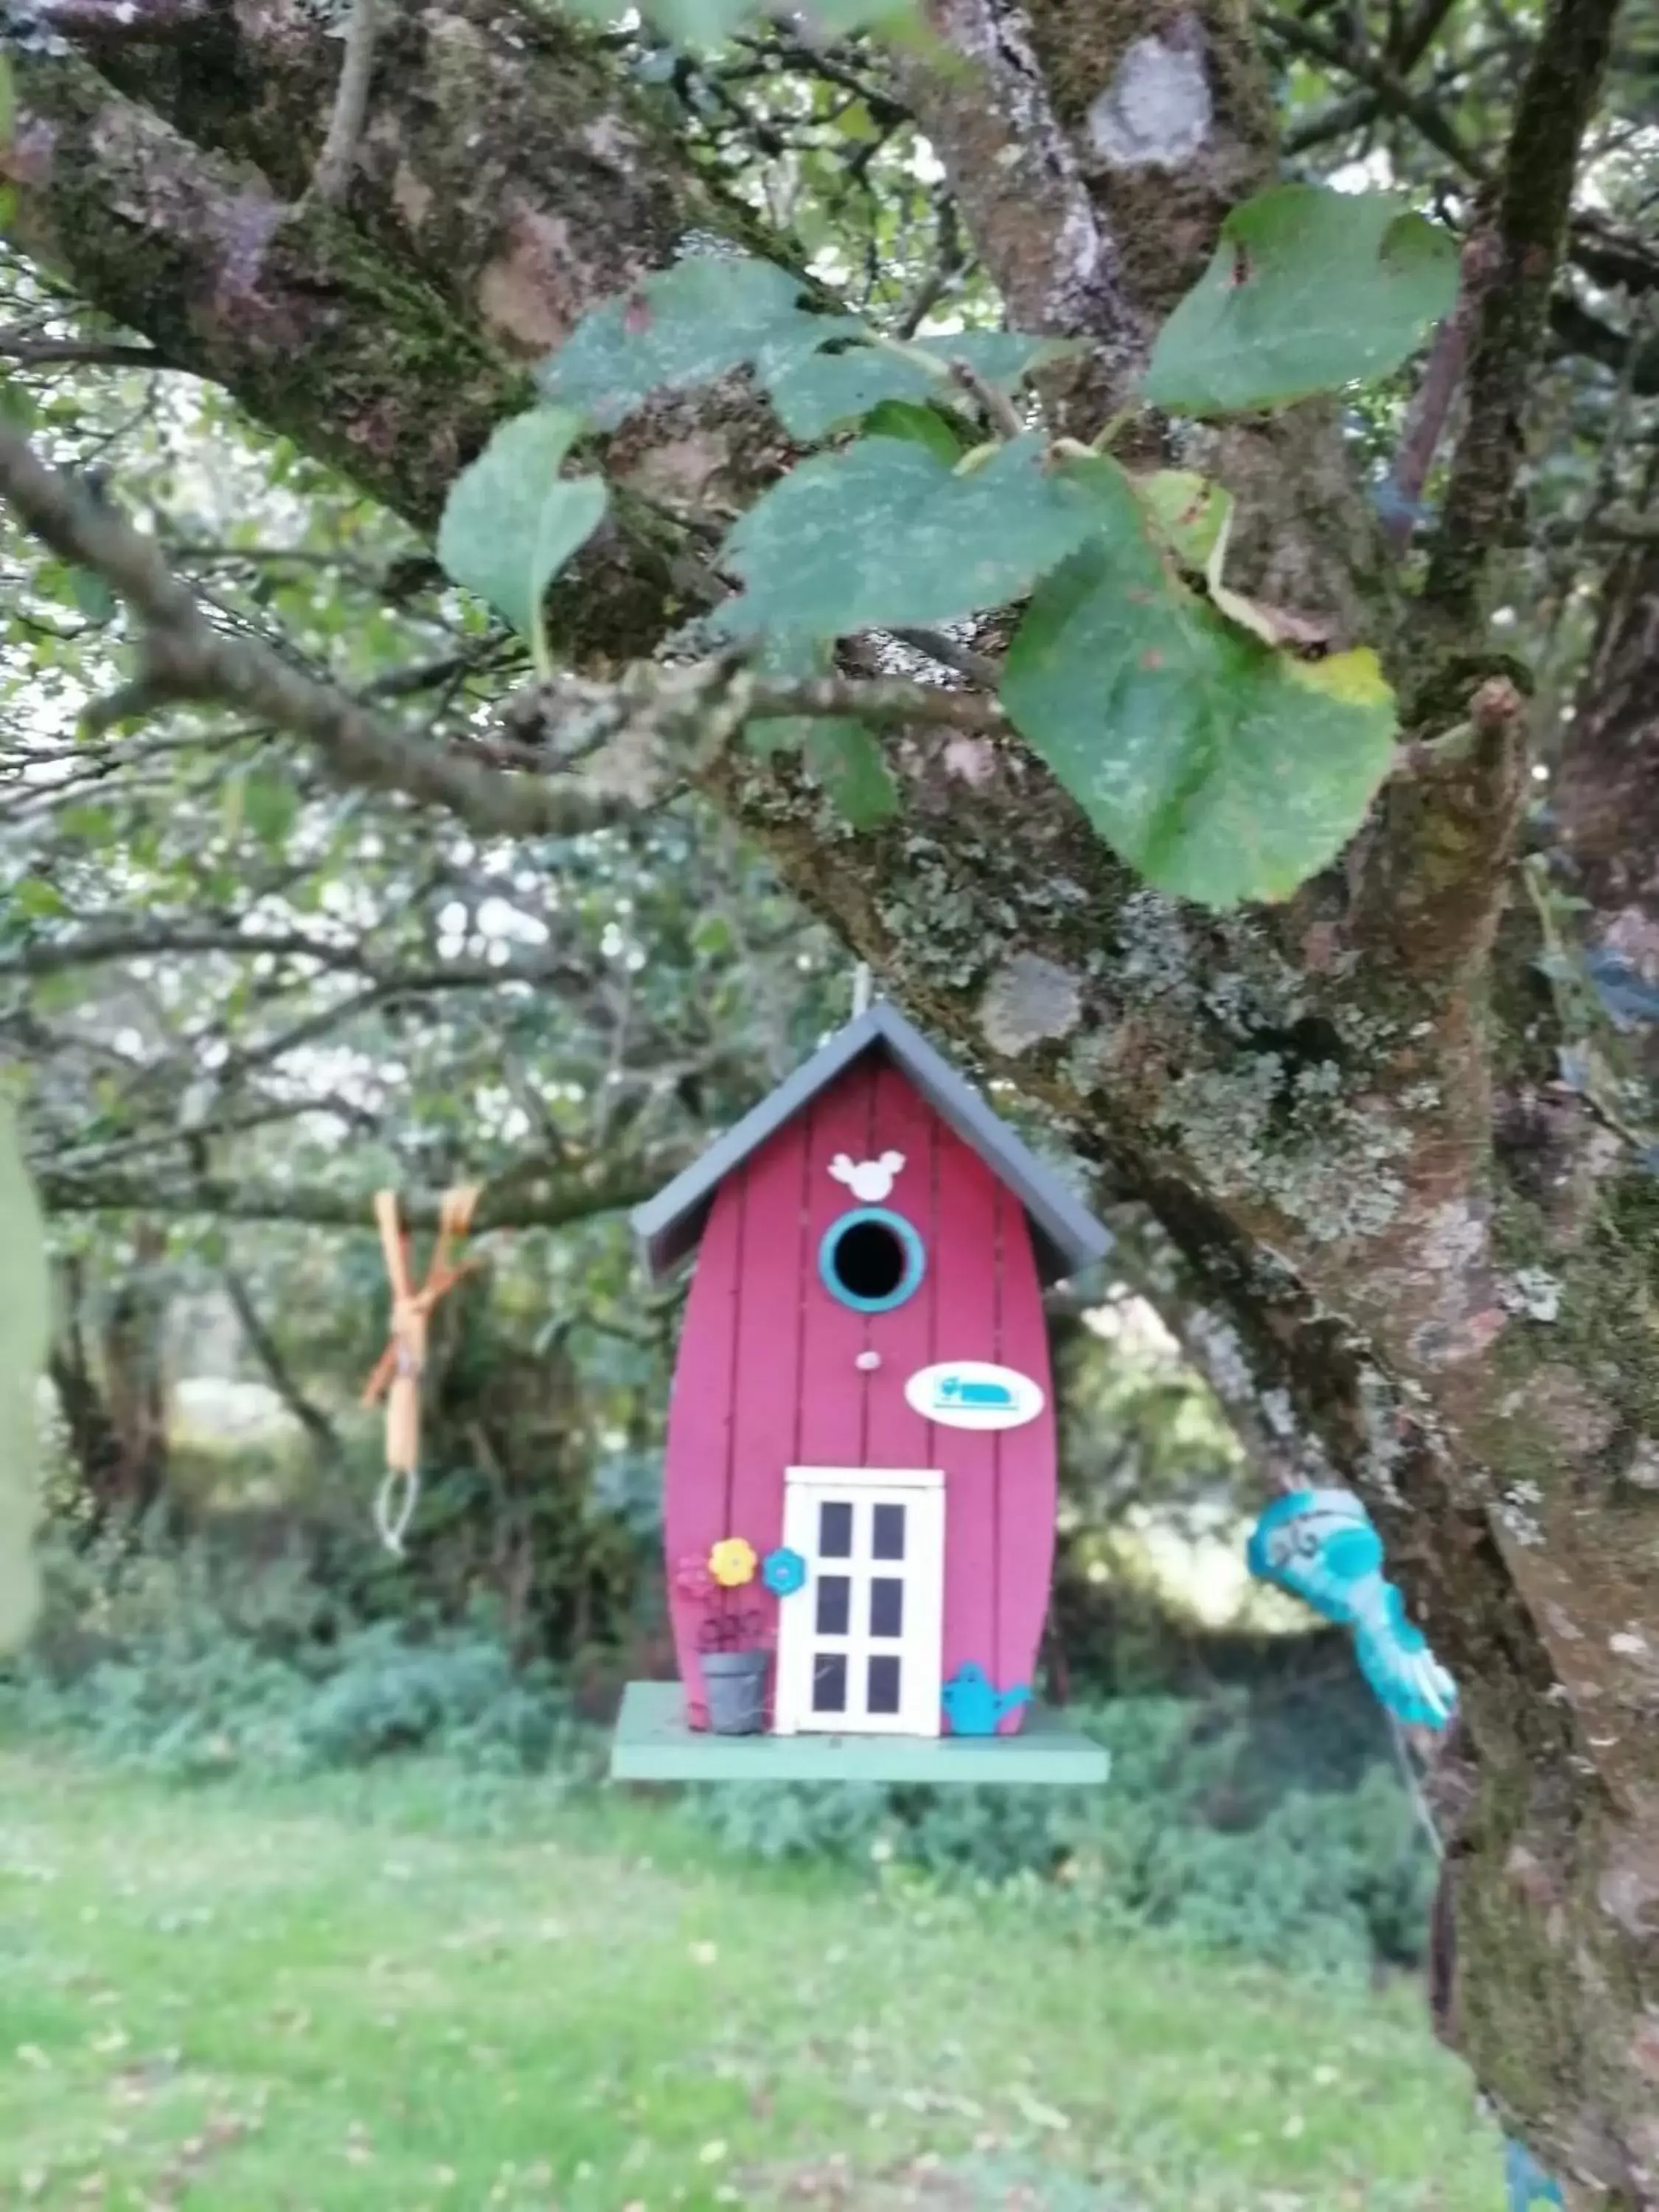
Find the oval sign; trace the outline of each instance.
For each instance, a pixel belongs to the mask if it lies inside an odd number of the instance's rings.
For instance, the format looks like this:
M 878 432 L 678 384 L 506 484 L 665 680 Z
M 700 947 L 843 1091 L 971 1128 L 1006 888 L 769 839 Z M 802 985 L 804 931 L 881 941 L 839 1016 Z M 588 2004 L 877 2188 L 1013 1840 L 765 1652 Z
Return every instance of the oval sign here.
M 936 1364 L 914 1373 L 905 1383 L 906 1402 L 919 1414 L 936 1424 L 960 1429 L 982 1431 L 1012 1428 L 1032 1420 L 1043 1410 L 1046 1401 L 1042 1389 L 1033 1379 L 1012 1369 L 985 1362 L 969 1360 Z

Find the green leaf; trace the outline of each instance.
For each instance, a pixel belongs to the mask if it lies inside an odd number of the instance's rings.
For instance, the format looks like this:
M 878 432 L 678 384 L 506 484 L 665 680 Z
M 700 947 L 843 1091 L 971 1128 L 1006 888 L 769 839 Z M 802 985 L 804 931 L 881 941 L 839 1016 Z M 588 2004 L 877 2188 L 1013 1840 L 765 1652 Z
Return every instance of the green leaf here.
M 933 405 L 890 399 L 876 406 L 866 419 L 864 427 L 866 435 L 890 437 L 913 441 L 933 453 L 945 466 L 953 468 L 968 447 L 949 418 Z
M 597 477 L 562 478 L 557 471 L 583 426 L 580 416 L 567 409 L 542 407 L 515 417 L 498 427 L 483 452 L 450 489 L 438 538 L 438 558 L 449 577 L 489 601 L 535 647 L 538 667 L 546 672 L 539 607 L 550 581 L 594 532 L 606 510 L 606 489 Z
M 1011 333 L 978 331 L 908 341 L 906 351 L 871 344 L 854 345 L 836 353 L 817 352 L 802 358 L 769 381 L 773 403 L 785 429 L 801 442 L 816 442 L 842 424 L 858 419 L 884 401 L 951 398 L 962 404 L 964 397 L 949 376 L 949 362 L 963 358 L 995 388 L 1011 392 L 1033 368 L 1068 351 L 1067 343 Z
M 9 145 L 15 128 L 16 111 L 15 84 L 9 62 L 3 53 L 0 53 L 0 145 Z
M 566 343 L 544 364 L 538 380 L 548 398 L 580 410 L 599 428 L 611 428 L 654 392 L 711 382 L 747 362 L 769 383 L 830 338 L 858 334 L 861 327 L 853 318 L 811 313 L 800 306 L 804 281 L 767 262 L 742 254 L 697 254 L 647 280 L 628 295 L 608 301 L 581 319 Z
M 744 741 L 750 750 L 763 757 L 799 750 L 809 774 L 826 791 L 848 823 L 857 830 L 873 827 L 898 811 L 900 795 L 876 739 L 864 726 L 849 718 L 788 715 L 753 720 L 744 727 Z M 808 678 L 829 672 L 835 662 L 830 642 L 799 635 L 774 635 L 763 638 L 754 657 L 756 668 L 778 678 Z
M 780 679 L 806 679 L 829 673 L 834 664 L 830 643 L 804 635 L 774 635 L 762 638 L 753 657 L 753 665 L 760 673 Z M 747 748 L 761 757 L 804 749 L 814 726 L 812 716 L 790 715 L 753 720 L 744 726 L 744 738 Z
M 744 592 L 720 611 L 722 624 L 740 635 L 773 629 L 830 638 L 863 629 L 939 624 L 1018 598 L 1079 544 L 1091 527 L 1091 502 L 1076 482 L 1046 465 L 1043 441 L 1033 434 L 994 448 L 981 466 L 951 469 L 921 445 L 894 438 L 865 439 L 843 452 L 814 457 L 786 476 L 739 520 L 725 543 L 720 562 L 744 581 Z
M 0 1099 L 0 1654 L 16 1650 L 30 1631 L 38 1603 L 38 1577 L 33 1553 L 33 1535 L 39 1515 L 39 1441 L 37 1391 L 46 1362 L 51 1328 L 51 1291 L 43 1222 L 21 1153 L 15 1119 L 9 1103 Z
M 271 770 L 252 769 L 242 780 L 241 818 L 258 840 L 273 851 L 281 851 L 299 811 L 300 793 L 293 779 Z
M 1179 304 L 1158 336 L 1139 396 L 1170 413 L 1202 416 L 1267 408 L 1392 371 L 1413 351 L 1429 328 L 1451 311 L 1458 286 L 1458 253 L 1451 234 L 1385 193 L 1344 193 L 1310 185 L 1285 185 L 1265 191 L 1230 213 L 1209 270 Z
M 94 623 L 106 623 L 114 617 L 118 606 L 114 593 L 102 577 L 84 567 L 74 566 L 68 570 L 68 585 L 70 596 L 77 610 Z
M 1094 506 L 1098 533 L 1036 592 L 1009 650 L 1001 695 L 1009 714 L 1117 853 L 1159 889 L 1212 908 L 1283 898 L 1337 853 L 1357 830 L 1389 764 L 1396 729 L 1392 696 L 1368 650 L 1304 664 L 1228 622 L 1170 571 L 1127 475 L 1109 460 L 1075 463 L 1073 476 Z
M 804 761 L 811 775 L 822 785 L 854 830 L 866 830 L 893 817 L 899 810 L 898 791 L 875 737 L 862 724 L 848 719 L 812 718 L 804 749 Z
M 1231 507 L 1231 495 L 1194 471 L 1167 470 L 1128 478 L 1148 517 L 1155 538 L 1165 544 L 1182 567 L 1204 573 L 1218 543 L 1224 540 Z
M 63 896 L 57 887 L 40 877 L 26 878 L 9 890 L 7 902 L 10 913 L 16 917 L 28 921 L 52 919 L 66 915 L 70 911 Z

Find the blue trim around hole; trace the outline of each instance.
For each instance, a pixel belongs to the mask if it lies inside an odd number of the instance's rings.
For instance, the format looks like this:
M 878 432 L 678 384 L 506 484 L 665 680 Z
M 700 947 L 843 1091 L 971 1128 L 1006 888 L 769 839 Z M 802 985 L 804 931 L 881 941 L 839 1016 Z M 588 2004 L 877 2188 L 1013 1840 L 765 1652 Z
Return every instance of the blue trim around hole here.
M 926 1254 L 919 1233 L 905 1218 L 884 1206 L 852 1209 L 837 1218 L 826 1231 L 818 1249 L 818 1271 L 823 1285 L 839 1303 L 855 1311 L 872 1313 L 890 1310 L 908 1301 L 921 1285 L 926 1272 Z M 862 1224 L 876 1224 L 886 1228 L 898 1239 L 905 1255 L 904 1272 L 896 1288 L 884 1297 L 868 1298 L 857 1296 L 840 1283 L 834 1273 L 831 1256 L 841 1237 L 850 1229 Z

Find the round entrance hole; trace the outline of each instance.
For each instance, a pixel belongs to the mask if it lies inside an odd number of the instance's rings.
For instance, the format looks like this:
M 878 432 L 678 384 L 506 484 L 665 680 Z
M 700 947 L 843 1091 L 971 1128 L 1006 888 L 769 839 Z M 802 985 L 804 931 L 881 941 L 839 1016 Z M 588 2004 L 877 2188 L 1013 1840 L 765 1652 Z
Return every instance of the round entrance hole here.
M 842 1304 L 857 1311 L 886 1311 L 905 1302 L 919 1286 L 925 1271 L 924 1250 L 916 1231 L 902 1217 L 884 1208 L 869 1207 L 846 1213 L 831 1224 L 823 1240 L 819 1258 L 820 1275 L 827 1289 Z

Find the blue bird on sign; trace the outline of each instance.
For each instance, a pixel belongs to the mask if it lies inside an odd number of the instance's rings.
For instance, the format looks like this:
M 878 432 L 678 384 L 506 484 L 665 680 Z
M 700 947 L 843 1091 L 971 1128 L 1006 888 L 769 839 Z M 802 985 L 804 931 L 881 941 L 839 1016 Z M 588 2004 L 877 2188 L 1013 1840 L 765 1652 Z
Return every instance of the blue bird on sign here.
M 1400 1591 L 1383 1577 L 1383 1546 L 1361 1501 L 1351 1492 L 1334 1489 L 1292 1492 L 1274 1501 L 1262 1514 L 1249 1540 L 1246 1557 L 1250 1573 L 1302 1599 L 1324 1617 L 1352 1631 L 1357 1661 L 1368 1684 L 1384 1706 L 1402 1722 L 1437 1729 L 1447 1725 L 1457 1706 L 1455 1686 L 1407 1615 Z
M 1000 1721 L 1010 1712 L 1031 1700 L 1030 1689 L 1020 1685 L 1002 1692 L 996 1691 L 981 1668 L 968 1662 L 944 1686 L 941 1703 L 953 1734 L 960 1735 L 990 1735 L 997 1733 Z

